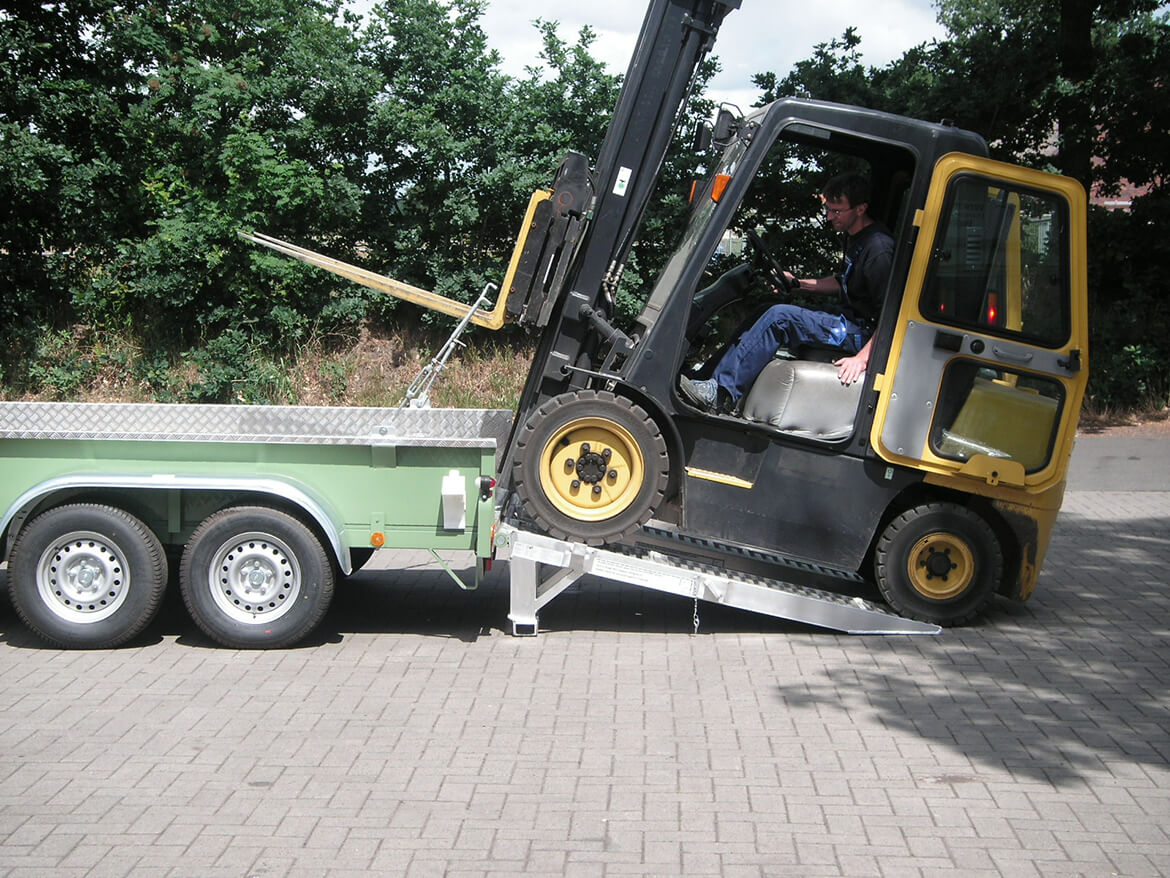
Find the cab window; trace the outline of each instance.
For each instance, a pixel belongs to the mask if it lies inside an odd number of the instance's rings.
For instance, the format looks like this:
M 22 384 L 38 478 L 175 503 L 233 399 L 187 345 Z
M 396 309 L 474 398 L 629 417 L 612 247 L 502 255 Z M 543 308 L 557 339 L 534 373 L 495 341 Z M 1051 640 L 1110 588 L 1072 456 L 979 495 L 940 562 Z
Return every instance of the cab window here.
M 1049 377 L 1012 369 L 993 367 L 982 361 L 958 358 L 948 364 L 943 378 L 931 432 L 931 449 L 940 457 L 964 462 L 979 454 L 1018 461 L 1028 473 L 1040 471 L 1048 464 L 1065 400 L 1065 393 L 1061 383 Z
M 1068 207 L 1060 196 L 970 174 L 960 175 L 951 181 L 920 303 L 921 314 L 928 320 L 961 328 L 983 335 L 995 335 L 1057 349 L 1069 339 Z

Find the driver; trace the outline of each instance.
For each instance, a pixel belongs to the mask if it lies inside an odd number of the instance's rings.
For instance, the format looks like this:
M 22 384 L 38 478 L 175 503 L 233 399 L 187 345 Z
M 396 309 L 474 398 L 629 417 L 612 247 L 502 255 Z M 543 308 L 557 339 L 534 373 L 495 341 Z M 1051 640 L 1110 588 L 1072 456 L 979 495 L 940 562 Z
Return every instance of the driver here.
M 858 173 L 846 173 L 830 179 L 822 191 L 825 213 L 834 231 L 847 235 L 839 274 L 816 279 L 799 279 L 785 270 L 784 278 L 789 287 L 832 296 L 837 300 L 825 310 L 814 310 L 790 304 L 773 305 L 725 351 L 710 379 L 697 381 L 681 377 L 680 391 L 687 400 L 704 411 L 731 411 L 781 346 L 792 347 L 809 342 L 838 349 L 844 355 L 834 360 L 841 383 L 847 386 L 863 377 L 869 360 L 874 331 L 891 266 L 895 241 L 885 227 L 868 216 L 870 183 Z

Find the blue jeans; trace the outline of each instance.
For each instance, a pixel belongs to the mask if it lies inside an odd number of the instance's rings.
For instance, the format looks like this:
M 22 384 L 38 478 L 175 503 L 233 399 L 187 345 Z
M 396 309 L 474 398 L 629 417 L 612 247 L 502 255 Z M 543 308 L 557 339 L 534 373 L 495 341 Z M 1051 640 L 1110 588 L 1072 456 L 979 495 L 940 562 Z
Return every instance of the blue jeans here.
M 768 309 L 723 355 L 712 376 L 720 387 L 724 388 L 736 403 L 748 391 L 760 373 L 781 346 L 793 348 L 805 343 L 812 343 L 839 348 L 843 356 L 857 353 L 864 343 L 863 330 L 843 316 L 786 304 L 778 304 Z

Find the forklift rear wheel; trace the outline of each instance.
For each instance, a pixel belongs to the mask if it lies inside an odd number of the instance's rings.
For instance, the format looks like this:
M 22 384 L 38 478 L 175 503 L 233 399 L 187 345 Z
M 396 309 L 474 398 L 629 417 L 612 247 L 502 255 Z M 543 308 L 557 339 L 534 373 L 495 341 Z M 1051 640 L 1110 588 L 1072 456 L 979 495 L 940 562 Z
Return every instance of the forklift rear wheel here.
M 75 504 L 54 508 L 38 516 L 21 531 L 10 555 L 9 586 L 15 609 L 30 629 L 55 646 L 82 649 L 108 648 L 122 644 L 140 633 L 156 614 L 168 580 L 166 556 L 159 540 L 143 522 L 121 509 L 97 504 Z
M 887 527 L 878 542 L 875 557 L 875 572 L 878 586 L 889 604 L 904 616 L 945 626 L 959 625 L 971 620 L 981 612 L 997 589 L 1002 569 L 1002 555 L 996 535 L 984 519 L 967 508 L 953 503 L 939 502 L 913 507 L 895 518 Z
M 641 407 L 610 392 L 580 391 L 552 398 L 529 419 L 518 438 L 513 473 L 517 492 L 538 525 L 555 538 L 579 540 L 593 546 L 616 540 L 636 530 L 650 518 L 664 494 L 670 465 L 664 441 L 654 422 Z
M 226 646 L 242 649 L 289 647 L 297 643 L 315 629 L 330 605 L 334 587 L 334 565 L 314 533 L 296 518 L 275 509 L 260 507 L 230 507 L 210 516 L 196 530 L 187 545 L 180 567 L 179 582 L 186 607 L 198 626 L 214 640 Z

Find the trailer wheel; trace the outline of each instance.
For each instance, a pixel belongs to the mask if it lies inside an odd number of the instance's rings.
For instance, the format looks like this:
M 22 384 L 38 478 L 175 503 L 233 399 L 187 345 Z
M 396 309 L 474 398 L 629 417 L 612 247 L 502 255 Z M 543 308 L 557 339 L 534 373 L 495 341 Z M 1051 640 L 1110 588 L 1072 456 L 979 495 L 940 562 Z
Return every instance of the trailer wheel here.
M 137 518 L 117 508 L 94 504 L 73 504 L 54 508 L 41 514 L 22 529 L 12 549 L 9 567 L 9 588 L 16 611 L 29 628 L 56 647 L 85 649 L 110 648 L 130 640 L 146 627 L 159 609 L 168 579 L 166 556 L 161 544 L 153 532 Z
M 323 546 L 310 529 L 288 514 L 266 507 L 232 507 L 213 514 L 196 529 L 185 549 L 180 566 L 179 585 L 189 613 L 203 632 L 222 645 L 240 649 L 288 647 L 300 641 L 318 625 L 331 603 L 334 585 L 334 569 Z
M 875 572 L 878 586 L 888 603 L 899 612 L 909 617 L 946 626 L 959 625 L 971 620 L 981 612 L 997 589 L 1002 569 L 1002 553 L 996 536 L 985 520 L 964 506 L 941 502 L 921 505 L 902 513 L 889 524 L 878 542 L 875 555 Z
M 552 398 L 530 417 L 517 439 L 513 476 L 517 494 L 539 526 L 555 537 L 599 545 L 631 533 L 649 519 L 664 493 L 670 467 L 665 442 L 650 416 L 639 406 L 610 392 L 580 391 Z

